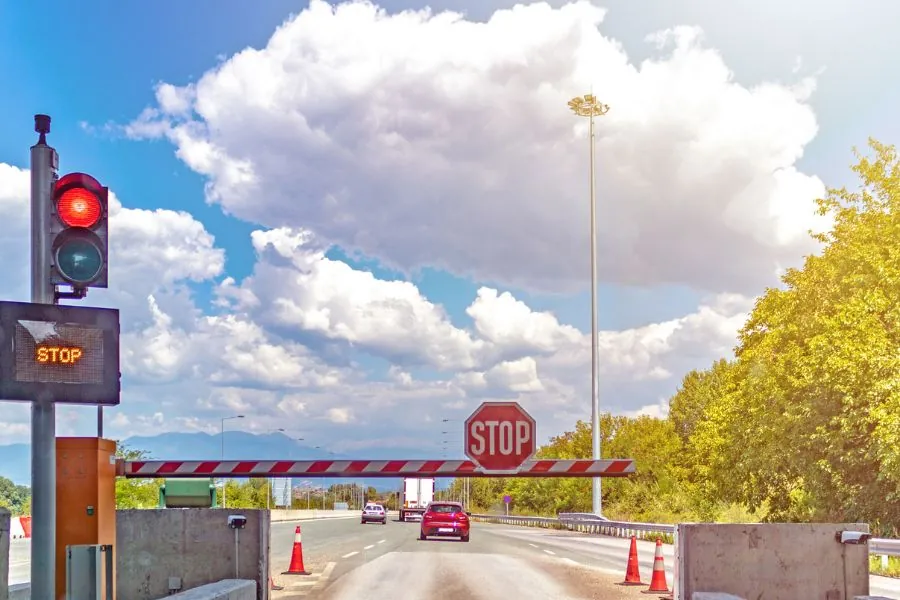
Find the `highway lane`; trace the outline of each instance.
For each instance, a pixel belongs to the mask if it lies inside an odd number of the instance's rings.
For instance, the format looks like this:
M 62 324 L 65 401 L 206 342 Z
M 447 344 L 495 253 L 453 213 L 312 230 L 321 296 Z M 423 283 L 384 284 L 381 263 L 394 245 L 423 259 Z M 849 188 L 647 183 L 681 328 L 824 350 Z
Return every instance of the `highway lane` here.
M 302 522 L 304 565 L 313 574 L 307 577 L 274 574 L 275 582 L 286 589 L 272 593 L 276 600 L 300 597 L 320 600 L 422 598 L 439 597 L 446 600 L 479 600 L 506 597 L 528 600 L 552 598 L 561 600 L 646 598 L 638 588 L 617 586 L 624 573 L 613 575 L 579 562 L 554 550 L 552 546 L 503 534 L 513 528 L 477 523 L 473 526 L 471 542 L 464 543 L 454 539 L 418 541 L 418 522 L 402 523 L 392 520 L 386 525 L 360 525 L 358 519 L 357 520 Z M 288 539 L 293 533 L 280 524 L 273 526 L 272 565 L 287 565 L 290 557 Z
M 414 539 L 418 530 L 418 523 L 400 523 L 392 518 L 387 525 L 361 525 L 354 513 L 349 519 L 305 520 L 301 522 L 273 523 L 271 530 L 271 569 L 276 582 L 283 585 L 300 583 L 303 589 L 322 589 L 330 583 L 382 556 L 392 553 L 411 560 L 423 560 L 409 555 L 420 551 Z M 485 538 L 494 538 L 487 546 L 487 552 L 505 554 L 508 546 L 510 552 L 541 554 L 570 568 L 570 561 L 620 580 L 624 576 L 629 540 L 543 529 L 474 523 L 472 543 L 459 545 L 460 550 L 446 550 L 457 542 L 441 543 L 441 552 L 483 554 Z M 30 581 L 30 539 L 15 539 L 10 541 L 10 585 Z M 312 576 L 280 576 L 289 564 L 295 528 L 299 523 L 302 527 L 305 566 Z M 871 576 L 870 594 L 900 599 L 900 580 L 876 576 Z M 643 581 L 650 582 L 655 545 L 650 542 L 638 542 L 640 570 Z M 671 545 L 663 545 L 669 585 L 672 581 L 673 553 Z M 444 558 L 435 560 L 467 561 L 463 558 Z M 395 556 L 381 562 L 398 560 Z
M 610 585 L 621 581 L 624 576 L 630 540 L 590 535 L 573 532 L 477 523 L 473 524 L 472 541 L 468 544 L 451 541 L 417 542 L 418 523 L 389 522 L 387 526 L 373 525 L 361 526 L 354 518 L 340 523 L 320 521 L 303 523 L 304 563 L 313 576 L 285 576 L 278 581 L 287 586 L 301 580 L 295 589 L 279 593 L 279 597 L 303 596 L 333 600 L 354 597 L 378 598 L 382 593 L 387 597 L 408 589 L 429 597 L 429 586 L 439 586 L 463 573 L 473 572 L 475 581 L 494 572 L 502 574 L 512 569 L 528 575 L 520 581 L 505 581 L 506 589 L 515 590 L 516 597 L 528 598 L 528 589 L 546 591 L 546 578 L 560 575 L 561 568 L 576 586 L 588 587 L 585 581 L 604 593 L 600 597 L 628 597 L 631 589 Z M 876 576 L 871 576 L 870 594 L 900 599 L 900 580 Z M 638 541 L 638 549 L 641 578 L 646 584 L 651 580 L 655 543 Z M 293 532 L 293 525 L 279 546 L 272 545 L 273 565 L 288 565 Z M 674 561 L 673 546 L 663 545 L 668 584 L 672 585 Z M 568 591 L 553 590 L 564 598 L 582 598 Z M 460 598 L 480 596 L 468 589 L 458 593 Z

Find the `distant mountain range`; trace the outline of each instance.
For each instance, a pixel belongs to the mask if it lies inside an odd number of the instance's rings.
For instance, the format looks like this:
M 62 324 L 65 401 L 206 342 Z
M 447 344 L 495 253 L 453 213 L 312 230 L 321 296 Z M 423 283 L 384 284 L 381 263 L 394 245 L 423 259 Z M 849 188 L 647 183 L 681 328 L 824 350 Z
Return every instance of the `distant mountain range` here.
M 434 459 L 440 458 L 433 450 L 424 452 L 422 448 L 380 448 L 350 455 L 332 454 L 306 446 L 281 433 L 258 435 L 237 431 L 224 433 L 224 456 L 226 460 L 292 460 L 330 459 L 341 460 L 360 458 L 380 460 L 396 458 L 411 458 Z M 223 457 L 222 436 L 203 433 L 170 433 L 153 436 L 137 436 L 126 439 L 122 442 L 127 449 L 145 451 L 149 458 L 159 460 L 219 460 Z M 31 461 L 29 444 L 0 445 L 0 475 L 20 485 L 30 485 L 30 467 Z M 374 487 L 380 491 L 396 490 L 400 488 L 400 479 L 313 479 L 306 481 L 294 478 L 293 486 L 326 486 L 336 483 L 356 483 Z M 449 480 L 438 482 L 438 487 L 442 488 L 449 484 Z

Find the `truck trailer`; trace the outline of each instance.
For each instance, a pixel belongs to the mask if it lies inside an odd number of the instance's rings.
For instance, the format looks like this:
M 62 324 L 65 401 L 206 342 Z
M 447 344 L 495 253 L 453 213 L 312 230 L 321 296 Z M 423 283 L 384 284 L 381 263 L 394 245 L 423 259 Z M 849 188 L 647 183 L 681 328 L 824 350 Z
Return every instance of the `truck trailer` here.
M 404 478 L 401 494 L 400 511 L 400 521 L 406 521 L 408 516 L 417 516 L 420 518 L 424 515 L 426 507 L 434 500 L 435 478 Z

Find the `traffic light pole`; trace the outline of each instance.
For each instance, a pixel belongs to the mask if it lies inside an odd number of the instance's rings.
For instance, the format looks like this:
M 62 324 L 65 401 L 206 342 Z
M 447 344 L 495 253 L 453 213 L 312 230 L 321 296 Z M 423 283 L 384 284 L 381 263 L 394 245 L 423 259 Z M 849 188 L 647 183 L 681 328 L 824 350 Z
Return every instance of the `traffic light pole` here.
M 31 599 L 36 600 L 55 600 L 56 553 L 56 457 L 55 404 L 36 397 L 32 403 L 32 438 L 31 442 L 32 484 Z M 53 179 L 58 167 L 58 156 L 55 150 L 46 144 L 46 135 L 50 129 L 50 116 L 35 115 L 35 130 L 40 134 L 39 141 L 31 149 L 30 161 L 31 175 L 31 223 L 32 227 L 31 274 L 31 302 L 41 304 L 56 304 L 55 286 L 50 283 L 50 269 L 51 259 L 47 242 Z

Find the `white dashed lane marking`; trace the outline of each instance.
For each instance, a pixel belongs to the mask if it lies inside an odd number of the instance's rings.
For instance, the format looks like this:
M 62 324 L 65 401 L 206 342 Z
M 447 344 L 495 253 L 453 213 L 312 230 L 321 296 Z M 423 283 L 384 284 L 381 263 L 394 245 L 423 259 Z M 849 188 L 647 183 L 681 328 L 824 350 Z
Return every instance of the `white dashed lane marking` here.
M 364 547 L 364 550 L 368 550 L 372 548 L 374 548 L 374 543 L 373 545 L 369 545 Z
M 359 551 L 353 551 L 341 557 L 345 559 L 348 558 L 349 558 L 359 553 L 357 552 Z

